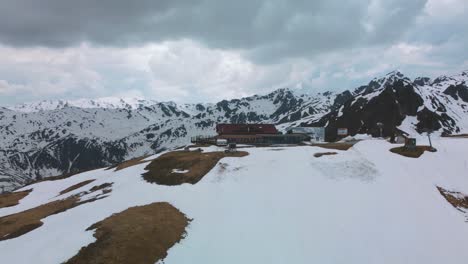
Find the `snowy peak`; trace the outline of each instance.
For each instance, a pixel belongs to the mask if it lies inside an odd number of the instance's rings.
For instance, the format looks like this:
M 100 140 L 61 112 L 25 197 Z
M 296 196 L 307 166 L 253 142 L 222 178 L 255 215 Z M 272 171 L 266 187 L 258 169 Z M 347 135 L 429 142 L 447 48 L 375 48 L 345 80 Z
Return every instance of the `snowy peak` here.
M 380 84 L 380 86 L 385 87 L 391 85 L 392 85 L 396 82 L 401 80 L 402 81 L 406 83 L 410 83 L 412 81 L 402 73 L 400 71 L 396 70 L 388 73 L 383 77 L 378 79 L 374 79 L 376 82 Z
M 454 75 L 450 76 L 452 79 L 458 82 L 467 82 L 468 80 L 468 70 L 466 70 L 464 71 L 459 74 Z
M 410 80 L 409 79 L 409 78 L 404 75 L 403 73 L 398 70 L 393 70 L 395 71 L 392 71 L 386 74 L 384 78 L 391 80 L 406 79 Z
M 355 89 L 352 94 L 355 96 L 363 96 L 371 94 L 377 94 L 383 91 L 388 87 L 394 86 L 395 83 L 400 82 L 404 85 L 403 86 L 411 84 L 411 80 L 399 71 L 398 70 L 387 73 L 385 76 L 371 80 L 368 85 L 361 86 Z
M 432 81 L 429 77 L 418 77 L 414 79 L 413 84 L 416 86 L 423 86 L 430 85 Z
M 450 86 L 454 86 L 461 85 L 467 86 L 468 84 L 468 71 L 463 71 L 461 73 L 449 76 L 442 76 L 438 77 L 433 81 L 432 86 L 437 88 L 440 89 L 446 89 Z

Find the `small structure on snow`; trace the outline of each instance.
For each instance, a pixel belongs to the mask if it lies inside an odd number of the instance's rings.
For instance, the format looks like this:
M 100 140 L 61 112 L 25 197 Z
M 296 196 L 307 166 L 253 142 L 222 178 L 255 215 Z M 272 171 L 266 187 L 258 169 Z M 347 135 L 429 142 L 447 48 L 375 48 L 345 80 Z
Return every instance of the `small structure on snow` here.
M 225 139 L 217 139 L 216 141 L 216 145 L 219 146 L 226 146 L 228 145 L 228 141 Z
M 287 134 L 303 134 L 309 137 L 311 141 L 318 142 L 324 142 L 325 136 L 325 128 L 323 127 L 291 127 L 287 129 Z
M 348 128 L 337 128 L 337 136 L 342 137 L 344 137 L 348 136 Z
M 416 148 L 416 139 L 414 138 L 407 138 L 405 142 L 404 148 L 408 150 L 415 150 Z

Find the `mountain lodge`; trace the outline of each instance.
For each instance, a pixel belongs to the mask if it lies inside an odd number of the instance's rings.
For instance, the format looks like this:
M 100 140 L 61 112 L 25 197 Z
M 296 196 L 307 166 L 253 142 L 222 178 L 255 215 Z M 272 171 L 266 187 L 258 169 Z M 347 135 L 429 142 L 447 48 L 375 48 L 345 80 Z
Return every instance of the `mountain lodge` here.
M 229 143 L 257 145 L 286 144 L 298 144 L 304 141 L 311 140 L 309 135 L 301 133 L 293 133 L 283 134 L 277 130 L 274 124 L 227 124 L 224 123 L 216 125 L 217 136 L 205 137 L 207 136 L 200 136 L 192 138 L 192 143 L 207 144 L 216 144 L 217 139 L 224 139 Z

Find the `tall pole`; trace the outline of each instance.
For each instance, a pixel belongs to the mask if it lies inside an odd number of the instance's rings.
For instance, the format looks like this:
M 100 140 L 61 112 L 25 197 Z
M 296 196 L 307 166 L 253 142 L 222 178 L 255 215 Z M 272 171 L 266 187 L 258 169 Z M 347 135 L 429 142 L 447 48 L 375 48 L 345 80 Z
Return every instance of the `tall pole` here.
M 427 133 L 430 145 L 430 148 L 433 149 L 430 136 L 430 133 L 429 132 Z
M 382 122 L 379 122 L 376 124 L 379 129 L 379 133 L 381 138 L 383 137 L 383 126 L 384 126 Z

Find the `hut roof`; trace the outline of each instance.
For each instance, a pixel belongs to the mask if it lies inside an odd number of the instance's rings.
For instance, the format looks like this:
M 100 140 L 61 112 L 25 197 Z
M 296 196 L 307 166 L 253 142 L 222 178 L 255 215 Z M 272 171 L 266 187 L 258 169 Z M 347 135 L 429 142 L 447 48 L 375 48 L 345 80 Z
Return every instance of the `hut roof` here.
M 218 124 L 216 127 L 216 131 L 219 135 L 228 134 L 246 135 L 267 134 L 277 134 L 278 130 L 276 129 L 275 125 L 271 124 Z

